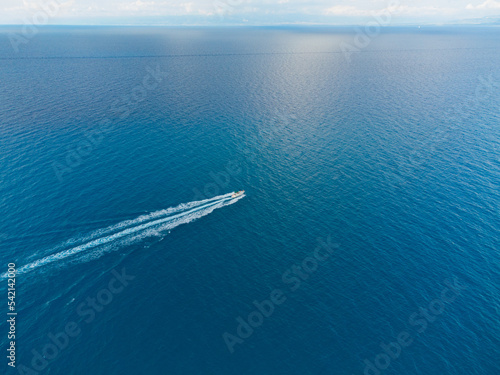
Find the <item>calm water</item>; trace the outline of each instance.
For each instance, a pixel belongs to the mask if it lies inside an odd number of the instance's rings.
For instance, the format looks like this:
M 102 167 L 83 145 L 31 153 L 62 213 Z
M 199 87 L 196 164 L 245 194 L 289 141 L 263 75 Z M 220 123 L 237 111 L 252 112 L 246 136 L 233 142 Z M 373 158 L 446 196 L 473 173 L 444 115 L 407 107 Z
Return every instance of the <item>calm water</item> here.
M 0 264 L 4 273 L 9 262 L 17 263 L 16 369 L 8 368 L 5 353 L 1 364 L 8 374 L 163 374 L 315 374 L 495 375 L 500 373 L 500 258 L 499 251 L 500 215 L 500 41 L 499 28 L 391 28 L 351 55 L 342 54 L 342 46 L 355 44 L 356 30 L 344 28 L 179 29 L 145 28 L 46 28 L 15 52 L 7 36 L 17 28 L 0 28 Z M 243 188 L 247 195 L 236 201 L 219 196 Z M 2 349 L 6 349 L 8 328 L 4 317 L 0 326 Z M 282 304 L 263 303 L 265 318 L 252 302 L 272 299 Z M 321 260 L 313 257 L 320 241 L 331 243 L 316 252 Z M 0 292 L 6 297 L 7 280 L 1 279 Z M 129 279 L 115 278 L 124 272 Z

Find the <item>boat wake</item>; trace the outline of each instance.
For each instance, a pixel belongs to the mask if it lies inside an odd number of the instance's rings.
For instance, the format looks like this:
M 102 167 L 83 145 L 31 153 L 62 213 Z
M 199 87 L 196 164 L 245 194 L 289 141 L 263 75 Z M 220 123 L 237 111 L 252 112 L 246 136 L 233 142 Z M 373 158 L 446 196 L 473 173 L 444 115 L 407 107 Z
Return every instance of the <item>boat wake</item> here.
M 159 237 L 163 236 L 172 229 L 180 225 L 185 224 L 209 214 L 217 209 L 234 203 L 245 196 L 232 197 L 231 193 L 209 199 L 182 204 L 177 206 L 143 215 L 131 220 L 127 220 L 92 232 L 88 235 L 81 237 L 73 238 L 54 248 L 50 255 L 34 261 L 17 269 L 17 274 L 27 273 L 43 266 L 80 255 L 77 262 L 85 262 L 96 258 L 108 251 L 132 244 L 149 237 Z M 7 274 L 3 273 L 0 277 L 5 280 Z M 54 254 L 53 250 L 65 249 Z

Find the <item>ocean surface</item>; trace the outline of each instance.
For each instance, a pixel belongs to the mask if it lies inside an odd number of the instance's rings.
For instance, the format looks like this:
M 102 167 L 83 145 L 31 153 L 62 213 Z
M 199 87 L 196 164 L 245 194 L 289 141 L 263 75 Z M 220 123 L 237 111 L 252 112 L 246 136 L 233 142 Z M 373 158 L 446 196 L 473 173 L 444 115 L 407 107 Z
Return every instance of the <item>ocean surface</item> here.
M 301 375 L 500 375 L 500 28 L 472 27 L 385 28 L 380 34 L 362 38 L 363 29 L 310 27 L 249 28 L 44 27 L 17 45 L 12 33 L 23 36 L 21 27 L 0 27 L 0 268 L 2 374 L 102 375 L 106 374 Z M 8 367 L 7 264 L 16 264 L 16 368 Z M 229 192 L 245 189 L 243 197 L 231 200 Z

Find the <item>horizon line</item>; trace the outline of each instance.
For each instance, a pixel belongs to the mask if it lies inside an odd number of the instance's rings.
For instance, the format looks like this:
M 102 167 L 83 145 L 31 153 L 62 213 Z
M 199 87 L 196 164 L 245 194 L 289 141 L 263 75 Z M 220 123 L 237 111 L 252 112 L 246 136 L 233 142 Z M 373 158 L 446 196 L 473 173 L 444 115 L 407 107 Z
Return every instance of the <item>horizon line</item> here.
M 91 24 L 83 23 L 79 24 L 61 23 L 54 24 L 36 25 L 39 28 L 58 26 L 87 27 L 288 27 L 292 26 L 297 27 L 361 27 L 366 26 L 362 23 L 344 24 L 302 23 L 259 24 L 136 24 L 127 23 L 121 24 L 117 23 L 107 24 Z M 401 27 L 423 27 L 434 26 L 438 27 L 455 26 L 470 26 L 493 27 L 500 27 L 500 24 L 492 23 L 421 23 L 415 22 L 413 23 L 405 23 L 380 26 L 384 28 Z M 0 23 L 0 27 L 24 26 L 28 23 L 4 24 Z

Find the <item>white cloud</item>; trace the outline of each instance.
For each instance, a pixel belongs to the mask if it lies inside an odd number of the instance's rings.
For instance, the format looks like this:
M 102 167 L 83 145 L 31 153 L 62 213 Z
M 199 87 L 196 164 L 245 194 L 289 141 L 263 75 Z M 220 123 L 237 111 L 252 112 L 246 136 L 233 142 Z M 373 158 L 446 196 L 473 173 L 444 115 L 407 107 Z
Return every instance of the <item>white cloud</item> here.
M 425 6 L 419 7 L 409 6 L 403 5 L 398 8 L 395 13 L 403 15 L 414 16 L 426 16 L 447 15 L 451 15 L 458 12 L 458 10 L 454 8 L 450 8 L 431 6 Z
M 39 4 L 36 2 L 29 2 L 25 0 L 23 0 L 23 4 L 25 9 L 37 9 L 39 8 Z
M 155 2 L 153 1 L 150 2 L 138 0 L 137 1 L 123 5 L 123 9 L 127 10 L 136 11 L 148 9 L 151 9 L 155 7 Z
M 471 4 L 466 5 L 466 9 L 471 10 L 475 10 L 494 9 L 500 9 L 500 1 L 491 0 L 487 0 L 483 3 L 475 6 Z
M 365 16 L 370 14 L 369 10 L 364 10 L 357 7 L 351 6 L 338 5 L 329 8 L 325 10 L 324 14 L 326 15 L 345 16 Z
M 371 10 L 365 9 L 360 9 L 359 7 L 338 5 L 329 8 L 324 11 L 324 15 L 345 16 L 369 16 L 373 14 L 378 14 L 382 12 L 388 12 L 395 15 L 414 16 L 426 16 L 449 15 L 456 14 L 458 10 L 454 8 L 450 8 L 434 6 L 416 6 L 400 5 L 388 7 L 389 8 Z
M 180 2 L 158 1 L 136 0 L 135 1 L 122 3 L 117 7 L 126 15 L 164 15 L 189 15 L 194 14 L 211 15 L 209 9 L 198 8 L 194 2 Z
M 226 15 L 237 22 L 243 22 L 245 18 L 249 24 L 274 23 L 272 16 L 280 23 L 313 23 L 336 22 L 342 25 L 343 19 L 347 22 L 362 22 L 366 18 L 384 11 L 394 15 L 394 23 L 404 23 L 429 20 L 433 22 L 469 18 L 472 10 L 476 18 L 490 15 L 500 9 L 500 0 L 420 0 L 414 3 L 407 0 L 249 0 L 16 0 L 0 0 L 0 24 L 9 24 L 18 23 L 42 9 L 42 5 L 55 1 L 62 4 L 57 15 L 50 20 L 55 24 L 60 20 L 73 20 L 84 23 L 88 22 L 92 24 L 112 20 L 118 21 L 122 18 L 133 24 L 135 18 L 141 23 L 148 23 L 148 17 L 155 23 L 160 19 L 183 17 L 183 22 L 199 22 L 219 23 L 221 8 L 226 11 Z

